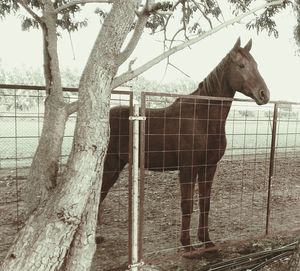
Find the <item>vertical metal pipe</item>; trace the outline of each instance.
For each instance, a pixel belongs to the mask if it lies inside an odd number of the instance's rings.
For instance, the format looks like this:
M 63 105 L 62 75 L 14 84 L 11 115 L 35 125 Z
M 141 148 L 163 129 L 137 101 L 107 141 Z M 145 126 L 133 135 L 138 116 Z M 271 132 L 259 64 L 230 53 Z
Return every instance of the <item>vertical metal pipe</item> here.
M 132 227 L 132 231 L 131 235 L 132 239 L 131 244 L 132 247 L 131 252 L 131 262 L 130 271 L 138 271 L 138 264 L 139 260 L 138 256 L 139 246 L 139 237 L 138 239 L 139 231 L 139 179 L 138 181 L 139 175 L 139 106 L 134 104 L 133 111 L 133 117 L 130 119 L 133 120 L 133 133 L 132 156 Z
M 132 167 L 132 163 L 133 135 L 133 128 L 132 121 L 129 121 L 129 147 L 128 151 L 129 163 L 129 167 L 128 188 L 128 264 L 130 265 L 132 264 L 131 259 L 132 261 Z M 133 94 L 131 91 L 129 94 L 129 116 L 133 116 Z
M 145 119 L 141 122 L 140 139 L 140 190 L 140 210 L 139 217 L 140 215 L 139 230 L 139 260 L 141 261 L 143 257 L 143 239 L 144 217 L 144 204 L 145 174 L 145 140 L 146 134 L 145 136 L 146 130 L 146 93 L 142 92 L 141 95 L 141 117 Z
M 276 139 L 277 129 L 278 109 L 278 105 L 276 102 L 274 105 L 273 119 L 272 124 L 272 134 L 271 145 L 270 160 L 269 167 L 268 186 L 267 205 L 266 225 L 266 235 L 270 234 L 269 233 L 270 214 L 271 200 L 271 189 L 274 171 L 274 162 L 276 146 Z
M 15 173 L 15 178 L 16 182 L 15 184 L 16 188 L 17 206 L 16 204 L 17 210 L 16 209 L 17 223 L 17 230 L 21 229 L 20 228 L 20 224 L 19 209 L 20 196 L 19 194 L 19 190 L 18 183 L 19 185 L 18 178 L 18 128 L 17 103 L 17 98 L 18 98 L 17 94 L 17 90 L 15 88 L 14 93 L 14 114 L 15 132 Z

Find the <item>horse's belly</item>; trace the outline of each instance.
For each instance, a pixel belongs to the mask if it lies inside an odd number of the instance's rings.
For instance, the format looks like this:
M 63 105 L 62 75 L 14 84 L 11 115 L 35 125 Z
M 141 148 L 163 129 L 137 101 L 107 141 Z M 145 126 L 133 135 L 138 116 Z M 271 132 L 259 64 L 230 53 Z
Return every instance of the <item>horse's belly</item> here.
M 180 137 L 177 135 L 152 135 L 148 137 L 145 143 L 145 168 L 152 170 L 177 170 L 182 167 L 191 166 L 196 167 L 205 164 L 207 161 L 207 148 L 206 150 L 207 142 L 207 135 L 203 134 L 198 135 L 188 134 L 181 134 Z
M 151 151 L 145 152 L 145 168 L 155 171 L 174 170 L 178 170 L 178 155 L 177 151 L 167 151 L 164 150 L 160 151 Z
M 227 144 L 225 135 L 219 136 L 221 135 L 215 135 L 208 138 L 207 157 L 208 163 L 212 164 L 216 164 L 220 161 L 224 154 L 226 149 Z
M 181 134 L 180 136 L 176 135 L 169 135 L 155 134 L 157 135 L 152 135 L 146 138 L 145 145 L 145 168 L 158 171 L 165 170 L 177 170 L 182 167 L 189 166 L 197 167 L 207 164 L 217 164 L 225 153 L 226 145 L 226 139 L 225 135 L 220 135 L 216 134 L 212 135 L 200 134 Z

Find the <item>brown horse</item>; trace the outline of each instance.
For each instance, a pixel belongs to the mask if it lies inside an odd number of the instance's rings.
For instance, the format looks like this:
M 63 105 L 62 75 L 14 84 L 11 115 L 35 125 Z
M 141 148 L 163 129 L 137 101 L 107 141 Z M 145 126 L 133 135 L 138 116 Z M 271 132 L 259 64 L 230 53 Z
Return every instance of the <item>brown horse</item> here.
M 179 175 L 181 194 L 181 207 L 182 213 L 181 240 L 186 256 L 192 255 L 193 248 L 190 244 L 190 223 L 193 210 L 193 196 L 196 179 L 198 179 L 199 193 L 199 204 L 200 210 L 198 232 L 198 239 L 205 244 L 205 248 L 211 248 L 215 246 L 210 239 L 208 228 L 208 217 L 210 206 L 210 196 L 212 183 L 218 163 L 224 154 L 226 146 L 225 124 L 235 92 L 238 91 L 254 99 L 258 105 L 266 104 L 269 100 L 269 91 L 257 68 L 257 64 L 250 53 L 252 43 L 251 39 L 244 48 L 240 47 L 240 39 L 238 39 L 232 50 L 228 53 L 216 68 L 199 84 L 198 89 L 190 95 L 226 97 L 224 100 L 197 98 L 193 99 L 189 96 L 185 98 L 180 98 L 168 107 L 160 109 L 146 109 L 145 165 L 148 170 L 179 170 Z M 100 205 L 106 196 L 109 190 L 113 186 L 124 166 L 128 163 L 129 142 L 129 107 L 121 106 L 110 109 L 110 123 L 111 135 L 105 162 Z

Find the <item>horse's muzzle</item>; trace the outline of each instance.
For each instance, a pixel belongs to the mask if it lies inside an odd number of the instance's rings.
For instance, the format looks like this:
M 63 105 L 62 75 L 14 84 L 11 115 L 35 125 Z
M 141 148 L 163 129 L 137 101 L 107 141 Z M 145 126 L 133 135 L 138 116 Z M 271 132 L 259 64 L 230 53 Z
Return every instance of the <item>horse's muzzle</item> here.
M 268 89 L 261 89 L 255 93 L 254 94 L 254 98 L 257 104 L 259 105 L 263 105 L 268 103 L 270 98 L 270 94 Z

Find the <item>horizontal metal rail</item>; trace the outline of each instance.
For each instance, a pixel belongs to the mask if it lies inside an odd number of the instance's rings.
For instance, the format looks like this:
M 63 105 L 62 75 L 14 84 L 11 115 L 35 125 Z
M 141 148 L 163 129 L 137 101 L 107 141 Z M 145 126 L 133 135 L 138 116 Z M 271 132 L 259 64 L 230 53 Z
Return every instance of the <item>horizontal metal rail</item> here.
M 234 98 L 218 97 L 208 96 L 192 95 L 180 94 L 176 94 L 160 92 L 152 92 L 148 91 L 146 92 L 142 92 L 146 95 L 144 96 L 151 96 L 162 97 L 183 98 L 192 98 L 216 101 L 236 101 L 247 102 L 256 103 L 251 99 Z M 281 101 L 279 100 L 275 101 L 272 100 L 267 103 L 276 104 L 283 104 L 300 105 L 300 102 Z
M 46 90 L 46 86 L 36 85 L 28 85 L 10 84 L 0 84 L 0 89 L 8 89 L 13 90 L 17 89 L 28 90 Z M 119 88 L 112 91 L 112 94 L 128 94 L 133 92 L 129 90 L 123 90 L 120 88 Z M 62 90 L 66 92 L 78 92 L 78 88 L 72 87 L 63 87 Z

